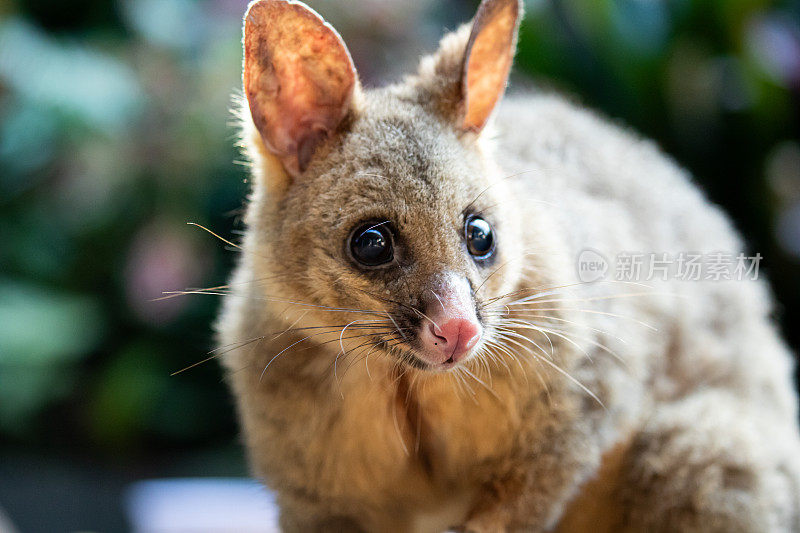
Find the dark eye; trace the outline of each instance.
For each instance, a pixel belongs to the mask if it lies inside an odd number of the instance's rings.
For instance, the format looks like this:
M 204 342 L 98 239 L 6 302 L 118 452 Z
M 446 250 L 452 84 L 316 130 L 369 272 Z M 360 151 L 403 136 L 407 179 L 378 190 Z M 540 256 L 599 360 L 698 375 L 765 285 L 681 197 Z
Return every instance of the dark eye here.
M 350 249 L 352 256 L 356 261 L 365 266 L 376 266 L 388 263 L 392 261 L 394 256 L 393 251 L 393 242 L 391 230 L 387 227 L 387 223 L 371 223 L 360 226 L 353 231 L 350 240 Z
M 467 219 L 465 226 L 465 234 L 468 250 L 477 259 L 486 259 L 493 253 L 495 245 L 493 230 L 490 224 L 482 218 L 474 216 Z

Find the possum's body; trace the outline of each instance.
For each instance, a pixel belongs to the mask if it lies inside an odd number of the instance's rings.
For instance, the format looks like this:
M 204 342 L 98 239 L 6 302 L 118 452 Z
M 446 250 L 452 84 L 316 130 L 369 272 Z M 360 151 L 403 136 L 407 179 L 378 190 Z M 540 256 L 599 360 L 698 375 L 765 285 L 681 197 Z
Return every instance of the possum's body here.
M 587 313 L 579 318 L 583 323 L 621 337 L 625 343 L 606 335 L 597 335 L 626 362 L 622 368 L 596 347 L 588 348 L 596 361 L 582 361 L 583 369 L 575 374 L 591 390 L 601 390 L 609 413 L 597 412 L 602 420 L 618 410 L 636 420 L 617 490 L 626 507 L 614 529 L 650 531 L 800 531 L 800 458 L 796 426 L 797 402 L 792 380 L 792 356 L 779 337 L 771 318 L 772 302 L 764 281 L 722 280 L 660 282 L 656 278 L 634 292 L 654 292 L 646 296 L 583 302 L 587 308 L 640 320 L 656 328 L 654 332 L 619 317 Z M 679 252 L 740 254 L 744 248 L 726 216 L 702 196 L 686 174 L 649 143 L 555 96 L 509 98 L 498 110 L 499 156 L 508 172 L 538 169 L 525 178 L 525 187 L 557 223 L 568 257 L 576 259 L 584 248 L 599 250 L 610 261 L 618 252 L 669 254 L 674 259 Z M 617 292 L 599 283 L 595 291 L 579 291 L 582 299 Z M 618 432 L 610 440 L 620 442 Z
M 579 283 L 576 260 L 588 248 L 610 260 L 621 253 L 740 252 L 743 247 L 724 215 L 708 203 L 676 166 L 650 144 L 552 95 L 518 95 L 500 104 L 490 135 L 456 137 L 449 128 L 447 79 L 463 52 L 468 28 L 446 39 L 441 50 L 407 83 L 356 95 L 343 128 L 304 169 L 304 156 L 269 141 L 273 126 L 245 116 L 245 144 L 257 179 L 248 205 L 243 252 L 218 327 L 223 360 L 237 402 L 253 470 L 277 492 L 283 528 L 288 531 L 440 531 L 450 528 L 489 531 L 800 531 L 800 443 L 790 355 L 770 322 L 770 297 L 763 281 L 668 281 Z M 396 299 L 423 306 L 426 279 L 443 269 L 462 273 L 469 281 L 488 338 L 462 372 L 429 372 L 399 362 L 391 350 L 359 345 L 357 313 L 343 308 L 391 313 Z M 376 212 L 398 225 L 409 261 L 399 283 L 389 274 L 358 273 L 341 256 L 341 243 L 353 222 Z M 459 209 L 473 204 L 496 225 L 499 259 L 490 267 L 474 267 L 449 223 L 461 224 Z M 534 295 L 529 303 L 511 303 L 513 296 Z M 506 317 L 520 316 L 511 328 L 502 329 Z

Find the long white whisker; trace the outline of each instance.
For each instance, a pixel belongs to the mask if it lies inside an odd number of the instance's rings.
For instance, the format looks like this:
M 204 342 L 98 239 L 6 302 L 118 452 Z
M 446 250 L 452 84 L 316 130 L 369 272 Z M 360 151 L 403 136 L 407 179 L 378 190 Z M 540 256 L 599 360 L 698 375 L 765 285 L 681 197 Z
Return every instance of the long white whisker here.
M 602 401 L 589 389 L 579 381 L 552 361 L 551 361 L 546 357 L 542 357 L 538 355 L 530 349 L 525 350 L 538 360 L 545 363 L 575 384 L 596 401 L 605 409 L 606 408 Z
M 461 367 L 465 373 L 472 378 L 477 382 L 482 385 L 485 389 L 497 399 L 500 400 L 500 399 L 496 392 L 488 385 L 484 381 L 480 379 L 473 373 L 465 367 Z
M 627 343 L 624 339 L 609 332 L 575 321 L 548 315 L 527 314 L 529 313 L 514 313 L 514 315 L 504 316 L 504 318 L 515 318 L 519 316 L 523 318 L 539 318 L 547 320 L 551 320 L 570 324 L 596 332 L 605 335 L 609 336 L 627 345 Z
M 553 327 L 552 325 L 526 321 L 513 321 L 510 326 L 524 329 L 530 329 L 544 334 L 547 332 L 555 335 L 573 344 L 584 352 L 591 361 L 591 356 L 587 353 L 573 341 L 566 336 L 569 335 L 599 348 L 605 351 L 611 355 L 621 363 L 626 366 L 628 365 L 621 356 L 602 343 L 591 338 L 569 331 Z

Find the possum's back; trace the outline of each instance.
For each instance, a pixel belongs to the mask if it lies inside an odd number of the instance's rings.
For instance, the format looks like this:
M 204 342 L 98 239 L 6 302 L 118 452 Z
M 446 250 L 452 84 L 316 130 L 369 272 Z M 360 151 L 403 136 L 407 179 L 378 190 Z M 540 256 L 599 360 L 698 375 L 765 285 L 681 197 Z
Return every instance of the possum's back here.
M 666 253 L 673 269 L 665 282 L 648 275 L 646 263 L 637 281 L 649 286 L 652 296 L 586 302 L 595 309 L 636 317 L 658 328 L 657 336 L 636 331 L 627 323 L 605 317 L 585 316 L 587 323 L 605 330 L 612 329 L 631 343 L 617 345 L 633 367 L 648 373 L 657 396 L 670 397 L 676 392 L 714 384 L 763 401 L 791 416 L 797 410 L 791 383 L 791 357 L 776 332 L 771 320 L 772 302 L 765 283 L 748 279 L 708 280 L 704 271 L 699 280 L 679 279 L 675 268 L 678 255 L 702 255 L 705 261 L 719 251 L 735 261 L 743 249 L 740 238 L 723 212 L 704 198 L 687 173 L 649 141 L 555 95 L 517 95 L 502 102 L 496 118 L 498 161 L 509 174 L 519 173 L 525 196 L 524 210 L 545 210 L 555 221 L 566 243 L 566 250 L 578 280 L 577 259 L 584 249 L 599 251 L 610 264 L 605 280 L 620 279 L 614 268 L 618 254 L 651 256 Z M 591 294 L 616 293 L 607 287 L 595 289 Z M 661 353 L 667 362 L 657 362 Z M 756 252 L 743 254 L 747 260 Z
M 608 246 L 613 249 L 644 252 L 713 250 L 740 251 L 741 245 L 730 224 L 721 211 L 707 202 L 697 188 L 692 185 L 689 176 L 651 142 L 555 95 L 516 95 L 501 103 L 495 123 L 499 134 L 500 162 L 509 172 L 523 172 L 533 199 L 547 201 L 553 209 L 554 216 L 561 218 L 573 233 L 576 246 Z

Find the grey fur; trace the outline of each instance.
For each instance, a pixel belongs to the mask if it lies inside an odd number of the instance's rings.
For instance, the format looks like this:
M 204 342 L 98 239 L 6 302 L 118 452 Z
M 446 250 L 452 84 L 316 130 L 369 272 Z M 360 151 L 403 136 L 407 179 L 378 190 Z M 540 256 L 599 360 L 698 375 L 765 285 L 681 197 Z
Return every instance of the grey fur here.
M 244 145 L 253 165 L 253 189 L 248 200 L 243 251 L 217 326 L 224 365 L 235 396 L 254 473 L 277 492 L 286 531 L 436 531 L 451 527 L 472 531 L 577 531 L 581 522 L 594 531 L 800 531 L 800 443 L 791 356 L 774 328 L 770 295 L 764 281 L 650 281 L 646 286 L 612 283 L 578 284 L 575 260 L 588 247 L 611 259 L 621 252 L 740 252 L 742 244 L 725 215 L 703 197 L 684 171 L 648 142 L 555 95 L 521 94 L 502 102 L 490 127 L 479 135 L 463 134 L 453 127 L 453 85 L 469 28 L 446 37 L 438 54 L 424 59 L 419 73 L 398 85 L 357 93 L 342 129 L 316 152 L 306 173 L 293 180 L 266 149 L 247 112 L 242 113 Z M 443 272 L 456 272 L 469 278 L 479 307 L 511 291 L 562 287 L 532 309 L 564 337 L 521 328 L 514 330 L 539 345 L 538 358 L 510 342 L 483 366 L 476 357 L 468 362 L 475 381 L 397 365 L 396 353 L 376 348 L 366 357 L 343 325 L 370 315 L 321 309 L 317 306 L 393 312 L 392 301 L 419 306 L 431 281 Z M 391 219 L 405 239 L 409 263 L 401 276 L 368 276 L 354 269 L 342 252 L 349 230 L 362 219 Z M 459 229 L 464 207 L 479 209 L 495 224 L 499 239 L 497 260 L 489 270 L 476 266 L 464 251 Z M 609 498 L 600 511 L 582 503 L 597 498 L 596 475 Z M 487 338 L 498 341 L 500 323 L 487 311 Z M 623 450 L 613 476 L 602 474 L 614 449 Z M 300 327 L 339 326 L 316 336 Z

